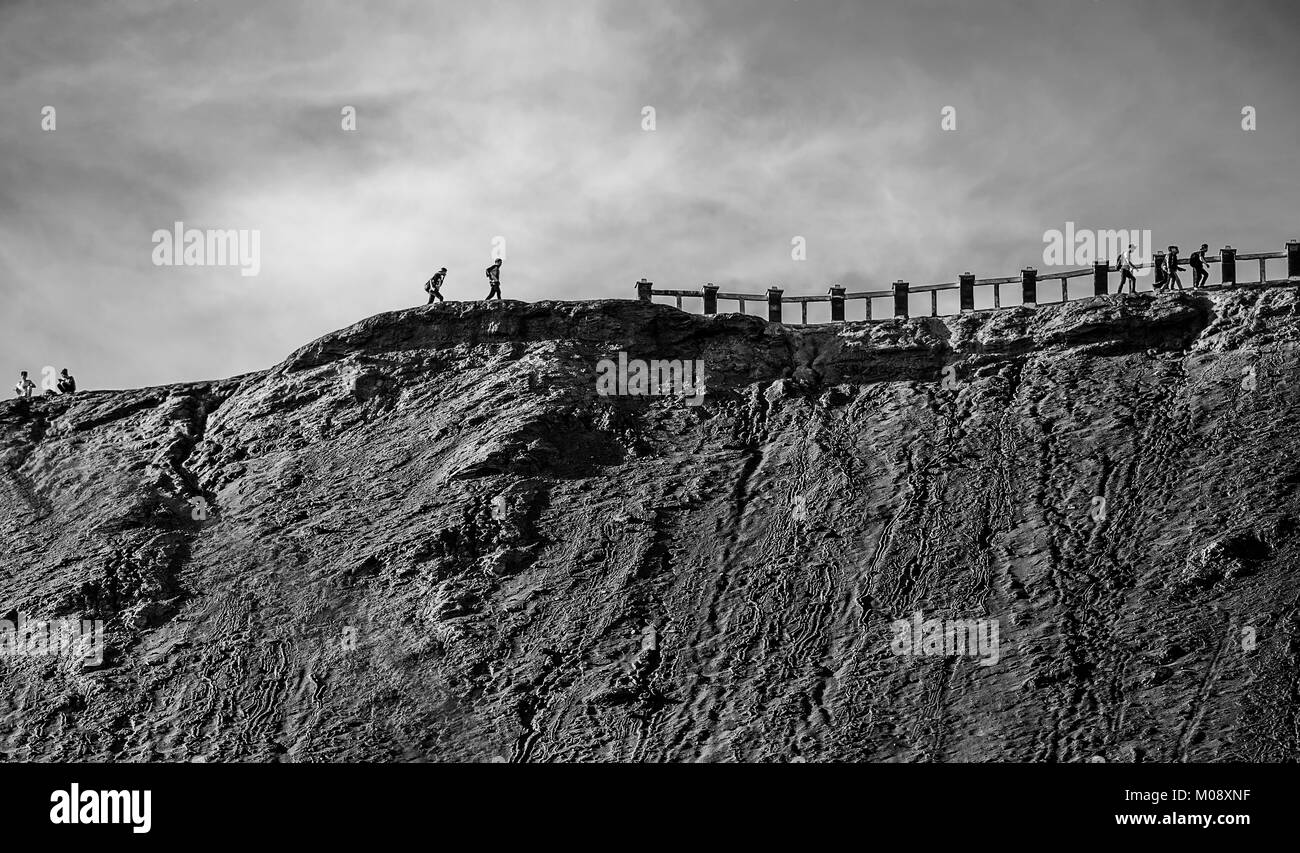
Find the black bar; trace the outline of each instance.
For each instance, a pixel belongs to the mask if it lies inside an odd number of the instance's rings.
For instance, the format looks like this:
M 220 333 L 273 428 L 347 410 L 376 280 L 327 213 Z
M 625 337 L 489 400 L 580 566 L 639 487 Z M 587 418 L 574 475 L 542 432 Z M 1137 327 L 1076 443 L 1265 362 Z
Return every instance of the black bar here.
M 975 278 L 974 274 L 968 271 L 959 276 L 960 304 L 960 311 L 974 311 L 974 284 Z
M 893 292 L 894 312 L 895 317 L 907 318 L 909 315 L 909 303 L 908 299 L 909 283 L 900 280 L 893 283 L 892 288 Z
M 845 289 L 843 286 L 830 286 L 831 308 L 831 318 L 832 322 L 840 322 L 844 320 L 845 310 L 845 303 L 844 299 Z

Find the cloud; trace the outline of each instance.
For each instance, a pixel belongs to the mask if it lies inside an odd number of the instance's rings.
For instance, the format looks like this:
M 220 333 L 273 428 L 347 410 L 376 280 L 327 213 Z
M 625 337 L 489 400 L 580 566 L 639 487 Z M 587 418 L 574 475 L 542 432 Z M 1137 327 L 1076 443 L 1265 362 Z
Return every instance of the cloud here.
M 747 2 L 437 3 L 203 3 L 138 1 L 56 14 L 49 3 L 14 3 L 0 10 L 0 147 L 0 298 L 0 359 L 12 366 L 70 365 L 88 387 L 138 385 L 227 375 L 270 365 L 306 340 L 379 311 L 419 303 L 430 270 L 446 265 L 448 298 L 481 298 L 494 237 L 506 238 L 505 296 L 525 299 L 627 297 L 642 275 L 671 288 L 711 281 L 760 292 L 775 282 L 794 292 L 822 292 L 829 282 L 949 281 L 964 269 L 1007 275 L 1041 258 L 1041 232 L 1062 226 L 1151 228 L 1162 238 L 1271 248 L 1293 235 L 1297 179 L 1289 165 L 1300 129 L 1290 89 L 1299 61 L 1285 39 L 1286 4 L 966 3 Z M 234 269 L 153 267 L 150 234 L 179 220 L 193 227 L 260 229 L 262 274 L 250 280 Z M 1238 128 L 1243 103 L 1260 108 L 1260 131 Z M 40 108 L 58 107 L 58 131 L 40 131 Z M 940 109 L 957 109 L 958 130 L 940 130 Z M 340 128 L 342 106 L 357 108 L 357 131 Z M 790 240 L 806 238 L 808 261 L 790 259 Z M 640 127 L 646 105 L 656 108 L 657 129 Z

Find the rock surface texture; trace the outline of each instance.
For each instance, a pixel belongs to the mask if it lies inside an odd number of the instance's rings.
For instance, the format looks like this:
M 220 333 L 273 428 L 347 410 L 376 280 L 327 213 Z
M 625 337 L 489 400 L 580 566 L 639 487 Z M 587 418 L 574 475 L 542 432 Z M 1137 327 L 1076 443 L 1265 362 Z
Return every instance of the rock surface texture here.
M 307 345 L 270 370 L 226 380 L 0 403 L 0 619 L 103 619 L 108 649 L 99 665 L 67 655 L 0 657 L 0 759 L 62 761 L 1296 761 L 1300 751 L 1300 289 L 1295 285 L 1211 293 L 1149 294 L 952 317 L 788 328 L 737 314 L 705 317 L 639 301 L 450 303 L 379 315 Z M 700 359 L 708 385 L 702 406 L 678 396 L 599 396 L 595 385 L 599 360 Z M 997 620 L 998 656 L 896 654 L 894 620 Z

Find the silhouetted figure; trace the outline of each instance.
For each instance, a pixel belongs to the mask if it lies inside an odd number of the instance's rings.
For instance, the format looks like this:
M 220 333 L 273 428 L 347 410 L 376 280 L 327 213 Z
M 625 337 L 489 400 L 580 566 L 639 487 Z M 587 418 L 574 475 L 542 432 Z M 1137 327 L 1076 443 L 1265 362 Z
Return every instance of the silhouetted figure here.
M 1157 255 L 1154 262 L 1155 277 L 1154 284 L 1155 289 L 1162 290 L 1166 288 L 1168 283 L 1168 276 L 1165 256 Z
M 63 368 L 60 373 L 57 379 L 57 388 L 60 393 L 71 394 L 76 392 L 76 385 L 75 378 L 69 374 L 67 368 Z
M 30 399 L 36 387 L 35 383 L 28 377 L 28 372 L 24 370 L 20 372 L 20 377 L 15 386 L 16 395 L 21 398 Z
M 1180 278 L 1177 273 L 1185 269 L 1179 265 L 1178 250 L 1178 246 L 1169 246 L 1167 260 L 1169 275 L 1169 285 L 1171 288 L 1175 286 L 1180 290 L 1184 289 Z
M 502 261 L 499 257 L 492 265 L 487 268 L 485 272 L 490 285 L 490 291 L 485 300 L 490 300 L 495 296 L 499 302 L 502 298 L 500 290 L 500 269 Z
M 1131 293 L 1136 293 L 1136 280 L 1134 272 L 1135 266 L 1132 256 L 1135 249 L 1135 244 L 1129 244 L 1128 248 L 1122 254 L 1119 263 L 1119 268 L 1121 272 L 1121 281 L 1118 289 L 1117 294 L 1122 293 L 1127 282 Z
M 448 269 L 444 267 L 439 270 L 425 285 L 425 289 L 429 296 L 428 304 L 433 304 L 435 300 L 440 301 L 445 301 L 440 292 L 441 287 Z
M 1202 244 L 1199 250 L 1192 253 L 1189 260 L 1189 264 L 1194 273 L 1193 288 L 1200 288 L 1208 279 L 1208 272 L 1205 265 L 1205 254 L 1208 249 L 1208 244 Z

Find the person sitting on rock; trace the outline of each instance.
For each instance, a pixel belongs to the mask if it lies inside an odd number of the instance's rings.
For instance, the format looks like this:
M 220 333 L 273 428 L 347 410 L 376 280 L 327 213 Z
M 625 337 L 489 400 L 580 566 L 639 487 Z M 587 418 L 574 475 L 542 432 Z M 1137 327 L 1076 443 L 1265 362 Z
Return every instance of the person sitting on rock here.
M 18 397 L 26 399 L 30 398 L 36 387 L 35 383 L 28 377 L 28 371 L 20 371 L 20 378 L 15 386 L 15 390 Z
M 428 304 L 433 304 L 435 300 L 440 301 L 445 301 L 443 296 L 441 295 L 440 290 L 447 272 L 447 268 L 443 267 L 425 284 L 425 289 L 429 296 Z
M 503 260 L 499 258 L 485 270 L 490 286 L 490 291 L 485 300 L 490 300 L 495 296 L 499 302 L 502 298 L 500 288 L 500 268 Z
M 75 378 L 69 374 L 67 368 L 63 368 L 60 373 L 57 379 L 57 388 L 60 393 L 71 394 L 76 392 L 76 385 Z

